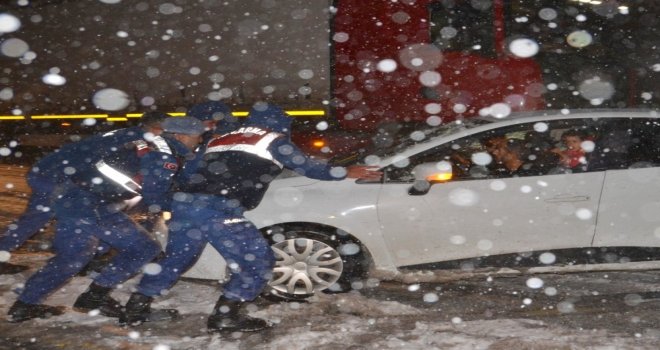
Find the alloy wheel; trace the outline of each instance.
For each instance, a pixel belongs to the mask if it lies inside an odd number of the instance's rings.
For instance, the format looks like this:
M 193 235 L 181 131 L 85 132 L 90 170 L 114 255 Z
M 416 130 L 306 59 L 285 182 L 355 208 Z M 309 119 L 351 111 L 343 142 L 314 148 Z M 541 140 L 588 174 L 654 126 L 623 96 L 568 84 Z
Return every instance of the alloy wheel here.
M 339 280 L 343 271 L 343 263 L 339 253 L 335 248 L 323 242 L 307 238 L 297 238 L 285 240 L 271 245 L 277 259 L 272 278 L 269 284 L 275 291 L 295 296 L 305 296 L 326 289 Z

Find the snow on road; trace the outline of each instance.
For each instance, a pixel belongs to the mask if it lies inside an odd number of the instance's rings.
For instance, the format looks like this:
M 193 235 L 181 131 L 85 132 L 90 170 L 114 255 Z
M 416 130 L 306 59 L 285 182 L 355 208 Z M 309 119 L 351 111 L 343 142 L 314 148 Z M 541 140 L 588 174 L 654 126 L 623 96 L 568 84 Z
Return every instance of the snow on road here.
M 449 318 L 436 307 L 435 302 L 412 304 L 387 298 L 370 297 L 368 293 L 356 292 L 334 295 L 321 295 L 306 302 L 275 302 L 262 300 L 249 307 L 252 315 L 268 319 L 275 325 L 272 329 L 257 333 L 208 334 L 205 329 L 206 317 L 211 310 L 219 290 L 216 283 L 190 280 L 182 280 L 167 295 L 157 300 L 153 307 L 175 307 L 183 314 L 182 320 L 147 324 L 130 329 L 117 326 L 116 320 L 93 314 L 84 314 L 70 311 L 63 315 L 45 320 L 34 320 L 19 324 L 0 321 L 0 349 L 58 349 L 62 348 L 107 349 L 300 349 L 656 349 L 660 341 L 660 331 L 631 334 L 624 334 L 606 329 L 589 329 L 559 326 L 555 323 L 517 317 L 488 319 L 463 319 L 459 313 Z M 15 299 L 14 289 L 20 288 L 29 273 L 16 275 L 0 275 L 0 313 L 4 315 Z M 88 277 L 76 277 L 70 284 L 47 299 L 48 304 L 69 306 L 91 281 Z M 43 254 L 17 254 L 14 259 L 37 266 L 48 256 Z M 113 293 L 116 298 L 126 301 L 137 279 L 132 279 Z M 464 303 L 468 308 L 470 300 L 456 299 L 456 303 Z

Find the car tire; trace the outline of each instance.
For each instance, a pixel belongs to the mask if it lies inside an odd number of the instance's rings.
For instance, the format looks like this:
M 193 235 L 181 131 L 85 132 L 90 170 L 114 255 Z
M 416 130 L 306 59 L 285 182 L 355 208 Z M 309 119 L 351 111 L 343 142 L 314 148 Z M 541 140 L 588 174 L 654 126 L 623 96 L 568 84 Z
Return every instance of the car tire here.
M 369 254 L 363 246 L 354 238 L 345 232 L 334 228 L 311 224 L 292 224 L 274 226 L 263 230 L 265 236 L 269 241 L 276 257 L 276 263 L 267 293 L 271 299 L 298 300 L 309 298 L 319 292 L 330 293 L 339 293 L 351 291 L 353 283 L 358 282 L 366 276 L 370 262 Z

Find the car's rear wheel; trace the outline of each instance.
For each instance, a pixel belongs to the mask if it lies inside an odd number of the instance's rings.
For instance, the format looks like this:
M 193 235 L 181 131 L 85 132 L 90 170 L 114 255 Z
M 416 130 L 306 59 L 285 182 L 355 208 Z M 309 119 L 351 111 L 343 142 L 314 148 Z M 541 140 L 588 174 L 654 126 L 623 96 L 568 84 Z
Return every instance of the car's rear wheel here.
M 364 277 L 368 268 L 368 254 L 357 241 L 345 233 L 330 228 L 315 226 L 293 225 L 289 226 L 274 226 L 264 231 L 270 242 L 276 258 L 276 264 L 273 271 L 273 276 L 269 284 L 270 293 L 273 297 L 288 299 L 303 299 L 314 295 L 319 292 L 345 292 L 351 289 L 351 285 L 354 281 Z

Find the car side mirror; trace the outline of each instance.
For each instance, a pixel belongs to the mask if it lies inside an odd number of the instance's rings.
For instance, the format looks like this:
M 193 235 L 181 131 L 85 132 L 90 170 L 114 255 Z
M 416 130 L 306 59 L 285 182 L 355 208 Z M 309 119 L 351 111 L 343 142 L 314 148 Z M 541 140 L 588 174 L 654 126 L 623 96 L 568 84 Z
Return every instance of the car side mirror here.
M 446 182 L 451 180 L 453 176 L 453 167 L 451 163 L 447 161 L 442 161 L 438 162 L 432 162 L 419 164 L 413 168 L 413 173 L 415 180 L 414 185 L 408 190 L 409 195 L 422 195 L 427 194 L 433 184 Z

